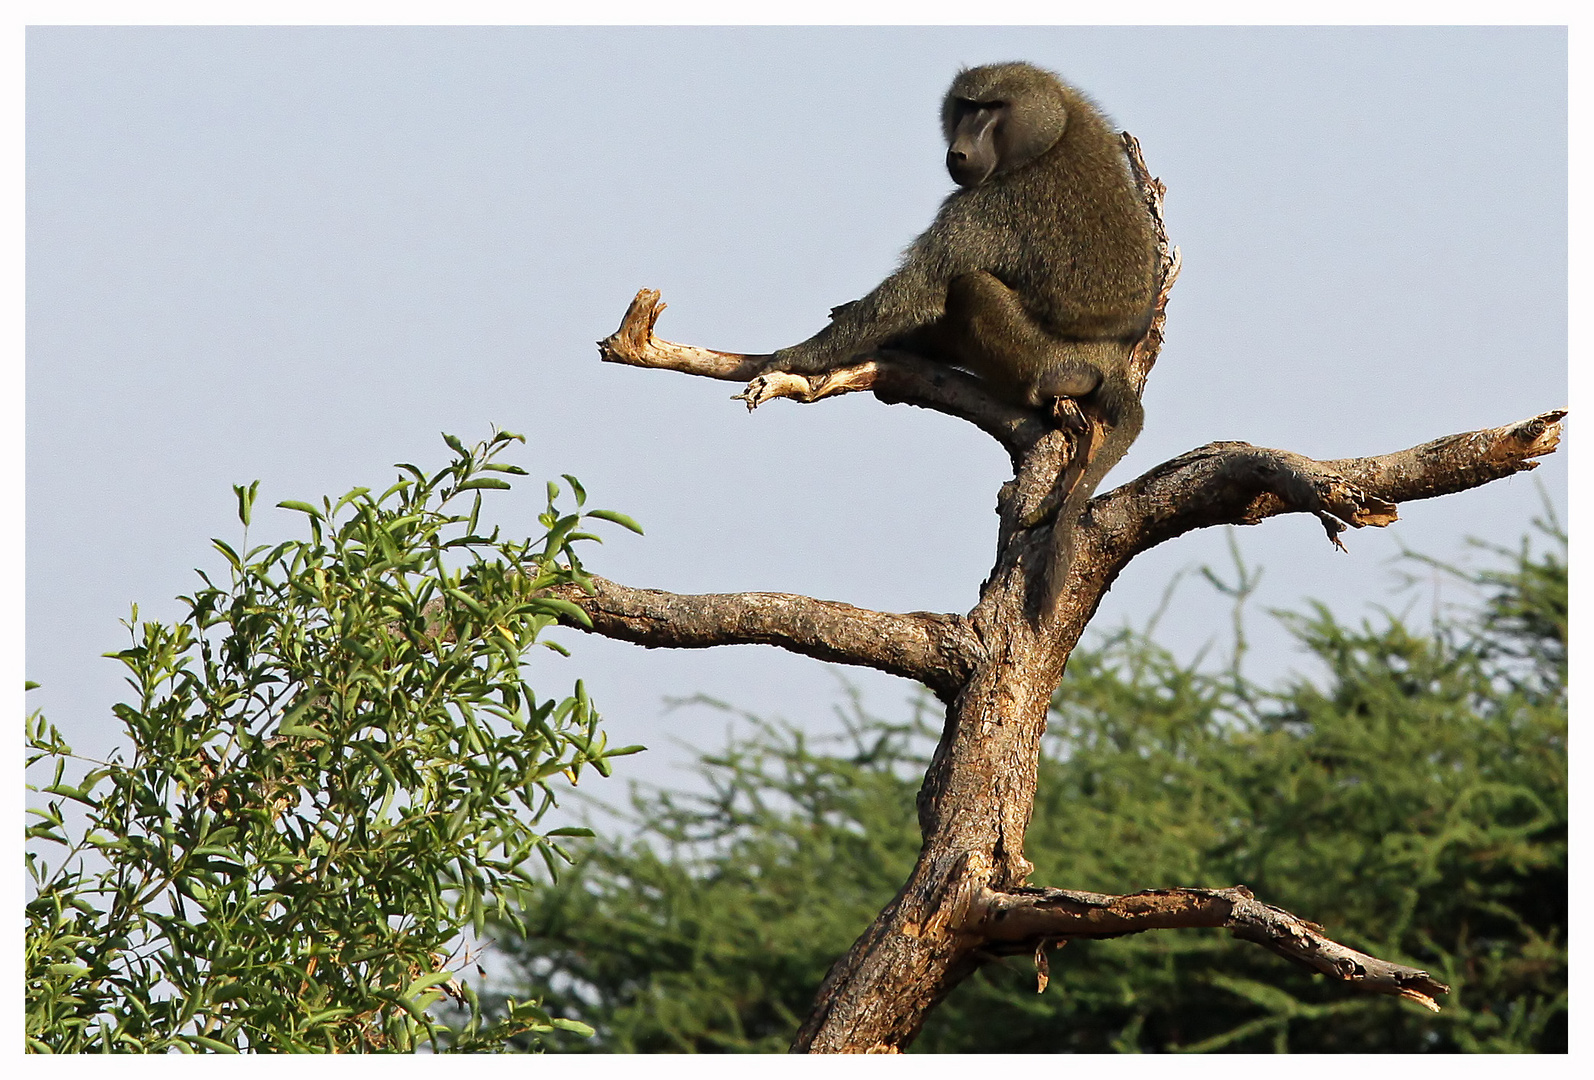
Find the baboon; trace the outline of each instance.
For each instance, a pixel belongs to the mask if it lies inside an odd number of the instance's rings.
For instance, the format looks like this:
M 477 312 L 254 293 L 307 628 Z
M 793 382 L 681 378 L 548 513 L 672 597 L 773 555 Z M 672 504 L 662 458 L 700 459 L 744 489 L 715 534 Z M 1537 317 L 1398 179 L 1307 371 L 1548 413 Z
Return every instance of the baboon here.
M 1155 234 L 1130 172 L 1122 144 L 1091 101 L 1053 74 L 1026 63 L 1007 63 L 965 69 L 954 79 L 942 106 L 947 168 L 959 188 L 943 202 L 933 224 L 911 244 L 898 269 L 865 297 L 832 310 L 830 323 L 808 340 L 773 353 L 764 370 L 812 374 L 840 368 L 874 349 L 900 349 L 968 370 L 988 381 L 994 393 L 1016 405 L 1048 410 L 1057 397 L 1078 399 L 1110 429 L 1057 510 L 1047 589 L 1048 600 L 1059 594 L 1073 553 L 1073 530 L 1101 478 L 1119 461 L 1142 428 L 1143 408 L 1128 379 L 1129 354 L 1150 325 L 1154 304 Z

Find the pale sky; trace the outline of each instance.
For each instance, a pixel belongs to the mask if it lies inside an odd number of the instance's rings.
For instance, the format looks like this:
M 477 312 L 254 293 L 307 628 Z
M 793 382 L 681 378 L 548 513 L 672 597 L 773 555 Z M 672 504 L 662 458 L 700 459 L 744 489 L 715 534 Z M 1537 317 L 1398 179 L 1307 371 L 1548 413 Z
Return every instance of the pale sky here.
M 624 583 L 692 592 L 771 588 L 893 610 L 967 611 L 991 563 L 1005 455 L 991 439 L 952 418 L 859 395 L 807 407 L 779 400 L 748 416 L 728 383 L 600 364 L 593 342 L 611 332 L 638 287 L 664 291 L 664 338 L 760 353 L 800 340 L 883 277 L 949 190 L 936 121 L 940 96 L 959 65 L 1023 58 L 1060 72 L 1141 140 L 1150 169 L 1167 183 L 1167 226 L 1185 255 L 1139 441 L 1101 490 L 1212 439 L 1238 439 L 1324 458 L 1379 453 L 1567 405 L 1567 36 L 1556 28 L 481 29 L 32 29 L 27 56 L 27 677 L 44 685 L 27 697 L 86 751 L 111 745 L 122 669 L 99 654 L 124 646 L 128 605 L 171 619 L 196 567 L 219 568 L 208 537 L 238 538 L 231 483 L 261 479 L 261 506 L 391 482 L 393 461 L 443 464 L 442 430 L 474 442 L 496 424 L 529 436 L 515 458 L 532 476 L 488 510 L 508 532 L 536 533 L 543 478 L 575 473 L 594 500 L 644 523 L 586 555 L 592 570 Z M 656 748 L 625 762 L 620 775 L 672 780 L 687 755 L 672 739 L 718 746 L 726 721 L 702 710 L 665 711 L 663 698 L 701 693 L 817 728 L 828 726 L 842 669 L 881 715 L 904 716 L 908 682 L 751 646 L 701 652 L 649 651 L 564 630 L 571 660 L 545 654 L 532 668 L 544 696 L 584 677 L 616 740 Z M 1319 598 L 1350 619 L 1386 604 L 1426 621 L 1433 589 L 1391 595 L 1400 548 L 1468 560 L 1467 536 L 1514 546 L 1547 496 L 1564 519 L 1568 475 L 1563 452 L 1534 473 L 1440 500 L 1405 505 L 1393 528 L 1349 532 L 1338 554 L 1310 516 L 1279 518 L 1234 534 L 1265 575 L 1249 624 L 1253 672 L 1271 678 L 1302 662 L 1267 610 Z M 1228 563 L 1222 530 L 1167 543 L 1129 566 L 1100 610 L 1096 626 L 1144 625 L 1179 569 Z M 1227 645 L 1228 601 L 1187 578 L 1158 633 L 1181 656 Z M 251 540 L 287 536 L 299 515 L 259 510 Z

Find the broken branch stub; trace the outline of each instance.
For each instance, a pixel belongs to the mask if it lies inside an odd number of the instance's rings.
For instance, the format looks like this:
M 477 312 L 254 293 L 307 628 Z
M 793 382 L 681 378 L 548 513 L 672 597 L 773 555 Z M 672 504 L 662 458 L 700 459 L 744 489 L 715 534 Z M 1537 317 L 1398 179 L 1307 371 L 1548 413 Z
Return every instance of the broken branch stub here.
M 612 335 L 597 342 L 603 362 L 677 371 L 682 373 L 725 380 L 746 381 L 756 376 L 767 357 L 718 351 L 668 341 L 654 336 L 654 328 L 665 307 L 657 290 L 641 289 L 631 301 L 619 327 Z

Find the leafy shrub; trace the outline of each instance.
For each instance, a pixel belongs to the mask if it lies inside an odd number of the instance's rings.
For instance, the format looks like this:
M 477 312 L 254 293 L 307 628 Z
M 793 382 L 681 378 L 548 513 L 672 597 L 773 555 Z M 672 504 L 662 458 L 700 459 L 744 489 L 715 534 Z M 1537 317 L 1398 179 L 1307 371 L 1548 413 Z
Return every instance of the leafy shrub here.
M 115 708 L 132 749 L 103 762 L 75 758 L 60 732 L 37 713 L 28 719 L 29 764 L 50 770 L 29 836 L 26 956 L 27 1048 L 37 1051 L 307 1051 L 412 1050 L 420 1040 L 465 1049 L 495 1048 L 511 1035 L 588 1030 L 529 1003 L 510 1003 L 493 1024 L 483 1022 L 473 990 L 457 977 L 468 964 L 462 934 L 517 915 L 504 901 L 511 883 L 535 880 L 524 864 L 535 855 L 550 873 L 570 857 L 560 841 L 585 829 L 536 830 L 562 781 L 640 747 L 609 749 L 581 683 L 563 700 L 540 699 L 521 677 L 522 656 L 563 615 L 582 617 L 573 605 L 544 595 L 550 586 L 587 581 L 573 545 L 596 537 L 581 531 L 584 516 L 634 524 L 611 511 L 579 512 L 586 495 L 571 477 L 577 511 L 559 511 L 560 488 L 550 482 L 541 538 L 521 542 L 481 528 L 482 496 L 525 470 L 496 459 L 518 436 L 500 433 L 470 449 L 446 435 L 455 460 L 434 475 L 409 464 L 380 496 L 360 487 L 334 502 L 278 504 L 305 514 L 309 538 L 241 550 L 216 540 L 227 574 L 181 599 L 187 614 L 171 625 L 130 618 L 131 646 L 120 653 L 136 698 Z M 469 1019 L 458 1032 L 445 1029 L 431 1011 L 446 994 L 464 1003 Z M 258 484 L 235 488 L 246 539 Z M 51 844 L 66 854 L 46 863 Z

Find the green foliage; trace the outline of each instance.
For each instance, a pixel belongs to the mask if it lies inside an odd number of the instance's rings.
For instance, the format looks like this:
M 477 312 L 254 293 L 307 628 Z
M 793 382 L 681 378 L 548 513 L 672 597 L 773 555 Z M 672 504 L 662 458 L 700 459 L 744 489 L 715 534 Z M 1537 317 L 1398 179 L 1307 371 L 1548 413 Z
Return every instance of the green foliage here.
M 1454 988 L 1437 1015 L 1398 999 L 1359 995 L 1219 931 L 1185 930 L 1070 944 L 1050 958 L 1051 985 L 1040 995 L 1027 957 L 988 963 L 935 1010 L 913 1049 L 923 1052 L 1297 1051 L 1564 1051 L 1566 1044 L 1566 568 L 1563 536 L 1551 525 L 1552 551 L 1535 556 L 1525 547 L 1498 569 L 1464 577 L 1480 600 L 1420 634 L 1396 618 L 1349 628 L 1322 609 L 1287 621 L 1324 671 L 1265 693 L 1232 670 L 1215 674 L 1182 664 L 1141 635 L 1123 633 L 1098 650 L 1077 652 L 1055 704 L 1026 851 L 1041 883 L 1111 892 L 1175 885 L 1250 885 L 1258 896 L 1325 925 L 1338 940 L 1377 955 L 1426 967 Z M 499 938 L 527 982 L 556 988 L 546 1003 L 595 1027 L 594 1041 L 552 1040 L 560 1049 L 596 1051 L 784 1051 L 826 972 L 904 881 L 919 847 L 912 800 L 935 732 L 920 716 L 895 726 L 854 711 L 840 744 L 817 745 L 794 730 L 756 723 L 724 753 L 701 759 L 711 795 L 633 792 L 634 837 L 605 839 L 555 887 L 526 897 L 526 936 Z
M 581 683 L 564 701 L 540 700 L 520 676 L 524 654 L 572 606 L 544 595 L 552 585 L 590 584 L 575 553 L 586 495 L 572 479 L 578 510 L 558 510 L 559 487 L 550 483 L 542 538 L 519 542 L 479 528 L 482 495 L 525 471 L 496 459 L 518 436 L 500 433 L 471 449 L 447 435 L 454 462 L 433 475 L 409 464 L 380 496 L 359 487 L 335 502 L 278 504 L 305 514 L 308 539 L 242 549 L 214 541 L 228 568 L 221 583 L 205 574 L 174 625 L 130 619 L 132 645 L 114 656 L 127 666 L 135 701 L 115 706 L 132 750 L 101 763 L 75 757 L 57 729 L 36 712 L 28 721 L 29 763 L 50 771 L 45 804 L 30 810 L 26 955 L 27 1047 L 35 1051 L 409 1051 L 422 1041 L 462 1049 L 493 1049 L 513 1035 L 586 1030 L 581 1023 L 553 1018 L 536 1003 L 510 1003 L 488 1024 L 458 974 L 468 964 L 463 935 L 516 915 L 504 902 L 512 883 L 535 880 L 525 862 L 535 854 L 550 873 L 570 857 L 560 841 L 585 829 L 535 830 L 556 795 L 553 783 L 640 748 L 609 749 Z M 445 1029 L 432 1014 L 445 996 L 463 1003 L 469 1018 L 458 1032 Z M 258 484 L 235 488 L 246 539 Z M 65 848 L 52 866 L 40 852 Z

